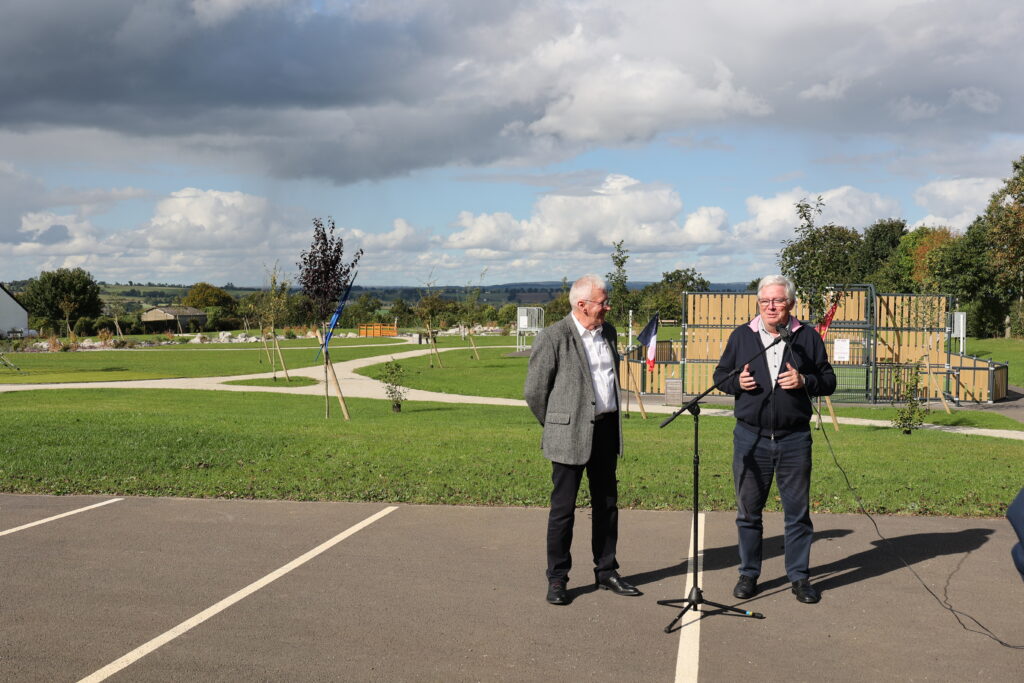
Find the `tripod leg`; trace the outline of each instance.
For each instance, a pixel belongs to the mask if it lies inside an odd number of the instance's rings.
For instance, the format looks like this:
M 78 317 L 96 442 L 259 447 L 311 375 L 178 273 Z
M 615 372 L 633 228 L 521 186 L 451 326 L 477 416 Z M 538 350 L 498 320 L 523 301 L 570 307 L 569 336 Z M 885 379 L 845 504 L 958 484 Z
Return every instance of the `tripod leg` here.
M 696 605 L 686 600 L 686 604 L 683 608 L 664 630 L 665 633 L 671 633 L 673 629 L 683 617 L 689 609 L 696 611 Z

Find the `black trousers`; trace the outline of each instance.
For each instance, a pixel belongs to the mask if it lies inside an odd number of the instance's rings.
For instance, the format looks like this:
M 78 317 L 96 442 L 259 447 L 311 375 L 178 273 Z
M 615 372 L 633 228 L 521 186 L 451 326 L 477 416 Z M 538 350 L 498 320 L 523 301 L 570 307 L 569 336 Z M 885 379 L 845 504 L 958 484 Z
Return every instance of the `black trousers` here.
M 577 496 L 584 471 L 587 475 L 591 497 L 592 513 L 592 548 L 596 580 L 601 580 L 614 573 L 618 566 L 616 555 L 618 528 L 617 487 L 616 471 L 619 439 L 617 413 L 595 422 L 590 459 L 585 465 L 568 465 L 552 462 L 552 488 L 547 534 L 547 577 L 549 581 L 567 581 L 572 564 L 571 549 Z

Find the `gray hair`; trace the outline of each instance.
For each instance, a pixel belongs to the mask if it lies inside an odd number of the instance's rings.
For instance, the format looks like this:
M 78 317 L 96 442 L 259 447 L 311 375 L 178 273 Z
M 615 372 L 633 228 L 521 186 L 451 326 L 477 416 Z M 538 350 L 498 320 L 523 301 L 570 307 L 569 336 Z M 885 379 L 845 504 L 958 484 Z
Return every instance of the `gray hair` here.
M 789 303 L 795 303 L 796 293 L 795 287 L 792 281 L 780 274 L 775 275 L 769 275 L 762 278 L 759 282 L 757 288 L 758 297 L 763 289 L 769 286 L 782 285 L 786 287 L 786 295 Z
M 607 293 L 607 287 L 604 279 L 597 275 L 587 273 L 574 282 L 569 292 L 569 301 L 571 306 L 575 307 L 578 302 L 590 295 L 593 290 L 600 290 Z

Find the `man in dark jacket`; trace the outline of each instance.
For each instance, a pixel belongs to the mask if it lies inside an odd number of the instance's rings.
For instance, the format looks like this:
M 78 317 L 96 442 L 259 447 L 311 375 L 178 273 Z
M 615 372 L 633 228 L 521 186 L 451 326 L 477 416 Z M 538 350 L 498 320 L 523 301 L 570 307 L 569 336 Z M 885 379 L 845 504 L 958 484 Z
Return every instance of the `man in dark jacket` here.
M 804 603 L 817 603 L 821 593 L 809 583 L 809 556 L 813 535 L 809 506 L 812 443 L 810 434 L 811 396 L 830 396 L 836 388 L 836 377 L 828 360 L 822 339 L 815 329 L 789 315 L 796 301 L 793 283 L 781 275 L 763 277 L 758 286 L 758 305 L 760 313 L 754 320 L 733 330 L 713 376 L 720 389 L 735 396 L 735 414 L 733 471 L 736 496 L 740 575 L 733 596 L 744 600 L 756 595 L 762 560 L 763 511 L 774 476 L 784 510 L 786 571 L 797 599 Z M 783 342 L 772 345 L 781 335 Z

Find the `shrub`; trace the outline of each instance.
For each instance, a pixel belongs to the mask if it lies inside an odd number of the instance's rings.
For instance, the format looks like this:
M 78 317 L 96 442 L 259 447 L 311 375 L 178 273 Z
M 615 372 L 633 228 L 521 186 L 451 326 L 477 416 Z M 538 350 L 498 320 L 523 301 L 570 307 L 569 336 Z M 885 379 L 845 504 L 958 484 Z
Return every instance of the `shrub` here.
M 385 385 L 385 392 L 388 398 L 392 403 L 392 410 L 395 412 L 400 412 L 402 403 L 409 389 L 401 385 L 404 378 L 405 370 L 394 358 L 384 364 L 381 376 L 381 380 Z
M 1011 307 L 1010 318 L 1010 327 L 1011 335 L 1018 338 L 1024 338 L 1024 302 L 1017 302 Z
M 94 329 L 95 329 L 94 334 L 100 334 L 102 330 L 107 330 L 112 333 L 116 332 L 116 326 L 113 318 L 108 316 L 100 316 L 95 319 Z
M 908 379 L 902 383 L 900 394 L 901 404 L 896 411 L 896 415 L 892 420 L 892 426 L 901 429 L 904 434 L 909 434 L 923 424 L 923 419 L 929 412 L 918 396 L 920 384 L 920 367 L 915 364 Z
M 95 321 L 92 317 L 81 316 L 75 323 L 73 327 L 74 334 L 80 337 L 84 337 L 96 334 Z

